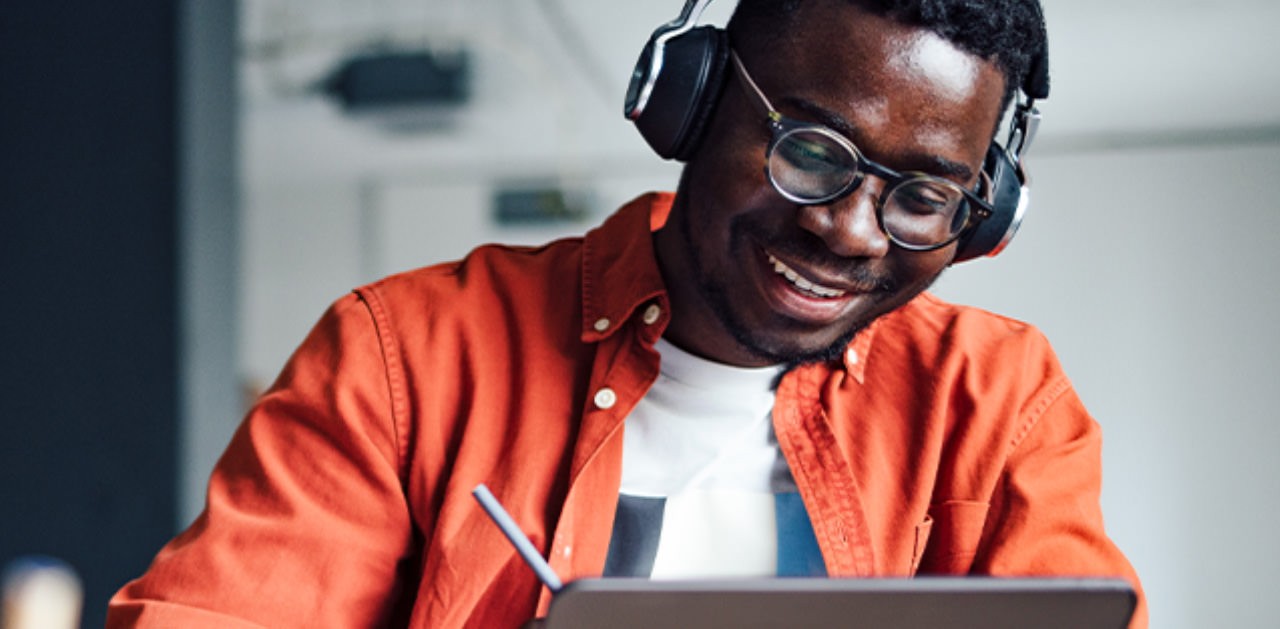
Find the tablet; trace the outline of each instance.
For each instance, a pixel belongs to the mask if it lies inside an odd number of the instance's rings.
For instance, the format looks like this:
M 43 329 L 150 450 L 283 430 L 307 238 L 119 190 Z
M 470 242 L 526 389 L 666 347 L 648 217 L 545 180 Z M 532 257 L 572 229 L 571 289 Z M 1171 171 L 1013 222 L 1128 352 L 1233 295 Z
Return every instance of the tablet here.
M 1136 604 L 1136 594 L 1126 581 L 1115 579 L 1025 579 L 977 577 L 924 577 L 912 579 L 847 579 L 801 578 L 722 580 L 584 579 L 570 582 L 554 596 L 545 624 L 546 629 L 575 629 L 600 626 L 614 629 L 683 627 L 752 629 L 857 627 L 895 629 L 1125 629 Z

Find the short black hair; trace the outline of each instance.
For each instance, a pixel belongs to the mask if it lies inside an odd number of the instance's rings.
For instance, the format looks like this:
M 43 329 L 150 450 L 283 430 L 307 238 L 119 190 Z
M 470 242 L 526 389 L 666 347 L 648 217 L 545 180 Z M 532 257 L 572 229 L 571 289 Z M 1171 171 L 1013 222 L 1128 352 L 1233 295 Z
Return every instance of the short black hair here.
M 1032 66 L 1047 59 L 1047 38 L 1042 8 L 1038 0 L 844 0 L 849 3 L 902 23 L 931 30 L 954 44 L 959 48 L 995 64 L 1004 74 L 1005 87 L 1002 110 L 1006 107 L 1018 89 L 1025 85 L 1031 72 L 1045 72 L 1048 68 Z M 740 0 L 727 27 L 731 41 L 744 41 L 748 38 L 763 38 L 763 42 L 779 35 L 804 0 Z M 1043 78 L 1046 91 L 1048 78 L 1046 74 Z

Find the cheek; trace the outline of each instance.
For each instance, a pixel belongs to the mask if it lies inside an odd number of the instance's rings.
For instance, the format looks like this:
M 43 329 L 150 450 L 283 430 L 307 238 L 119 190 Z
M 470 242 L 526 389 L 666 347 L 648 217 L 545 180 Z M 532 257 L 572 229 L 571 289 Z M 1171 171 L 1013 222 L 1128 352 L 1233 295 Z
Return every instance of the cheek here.
M 735 98 L 737 86 L 728 85 L 697 152 L 689 164 L 691 186 L 725 202 L 740 203 L 770 187 L 765 177 L 764 166 L 765 153 L 770 137 L 762 120 L 758 120 Z
M 950 263 L 954 257 L 957 245 L 953 244 L 938 250 L 930 252 L 915 252 L 899 251 L 896 262 L 898 280 L 902 283 L 901 288 L 917 292 L 928 287 Z

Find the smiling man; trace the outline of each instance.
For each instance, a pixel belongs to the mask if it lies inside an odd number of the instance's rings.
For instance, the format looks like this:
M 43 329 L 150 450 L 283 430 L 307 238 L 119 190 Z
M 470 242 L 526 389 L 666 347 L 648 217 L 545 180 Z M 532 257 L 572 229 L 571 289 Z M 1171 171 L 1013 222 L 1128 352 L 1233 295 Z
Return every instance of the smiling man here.
M 476 484 L 487 483 L 563 580 L 591 576 L 910 576 L 928 574 L 1119 576 L 1138 584 L 1131 566 L 1104 533 L 1099 505 L 1100 435 L 1040 333 L 1026 324 L 941 301 L 923 292 L 950 263 L 996 250 L 1015 226 L 1021 179 L 1013 174 L 1019 149 L 991 148 L 999 119 L 1016 91 L 1040 97 L 1045 43 L 1040 7 L 1032 0 L 812 0 L 775 2 L 742 0 L 727 31 L 687 28 L 701 1 L 649 43 L 628 98 L 628 113 L 660 154 L 688 161 L 676 193 L 643 195 L 585 236 L 537 248 L 481 247 L 463 260 L 387 278 L 334 303 L 245 421 L 212 476 L 206 512 L 112 600 L 111 626 L 510 627 L 546 612 L 550 595 L 469 496 Z M 672 81 L 694 89 L 669 97 Z M 1133 626 L 1147 625 L 1141 600 Z
M 704 144 L 686 171 L 668 223 L 654 235 L 659 261 L 677 313 L 665 336 L 687 350 L 723 363 L 746 365 L 807 361 L 839 355 L 853 333 L 915 297 L 932 283 L 955 255 L 953 227 L 965 222 L 940 211 L 929 218 L 941 227 L 913 234 L 910 221 L 925 222 L 904 198 L 914 194 L 956 197 L 950 212 L 964 212 L 964 190 L 977 186 L 982 163 L 995 131 L 1004 94 L 1002 73 L 996 65 L 960 49 L 936 33 L 845 6 L 843 19 L 830 19 L 811 1 L 786 18 L 791 25 L 762 46 L 736 44 L 754 40 L 749 33 L 735 39 L 734 73 Z M 901 171 L 936 179 L 901 190 L 903 180 L 865 173 L 870 156 Z M 829 177 L 840 186 L 810 194 L 805 177 Z M 802 172 L 805 167 L 847 170 L 844 177 Z M 769 119 L 776 110 L 758 85 L 766 86 L 787 118 Z M 916 243 L 895 242 L 894 225 L 902 233 L 924 239 Z M 795 155 L 795 149 L 816 148 L 824 155 Z M 805 193 L 821 201 L 797 203 Z M 805 135 L 803 125 L 817 127 Z

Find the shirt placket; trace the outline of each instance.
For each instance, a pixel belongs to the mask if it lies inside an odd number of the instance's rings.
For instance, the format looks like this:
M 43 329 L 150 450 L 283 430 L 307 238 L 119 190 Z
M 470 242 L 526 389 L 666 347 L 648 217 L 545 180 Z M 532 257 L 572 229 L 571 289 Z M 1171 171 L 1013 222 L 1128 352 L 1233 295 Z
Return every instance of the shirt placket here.
M 633 316 L 637 321 L 614 331 L 608 319 L 599 318 L 593 326 L 601 334 L 584 405 L 582 425 L 573 456 L 567 493 L 552 541 L 548 560 L 555 572 L 566 582 L 576 578 L 600 576 L 605 562 L 620 483 L 623 446 L 623 421 L 656 379 L 659 371 L 658 356 L 651 346 L 660 335 L 665 323 L 661 303 L 655 299 Z M 539 599 L 538 616 L 546 616 L 552 593 L 544 588 Z
M 784 377 L 778 388 L 774 412 L 774 424 L 780 448 L 789 465 L 811 521 L 829 575 L 835 577 L 869 577 L 874 573 L 874 551 L 857 482 L 830 426 L 827 415 L 821 404 L 821 390 L 831 373 L 828 367 L 821 365 L 806 365 L 795 369 Z

